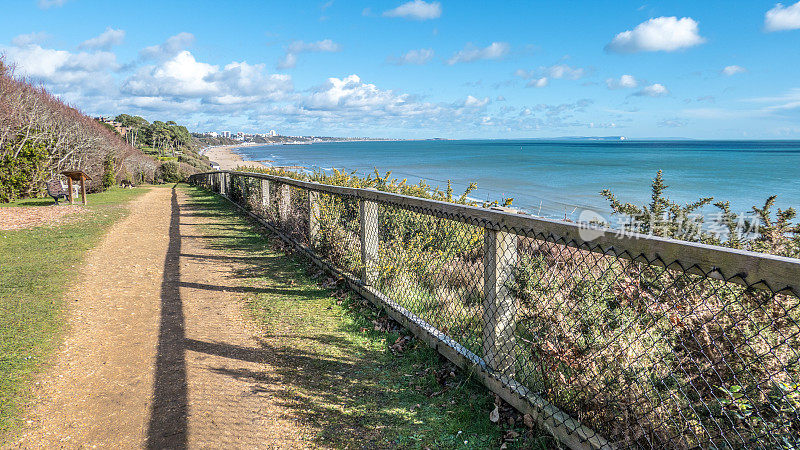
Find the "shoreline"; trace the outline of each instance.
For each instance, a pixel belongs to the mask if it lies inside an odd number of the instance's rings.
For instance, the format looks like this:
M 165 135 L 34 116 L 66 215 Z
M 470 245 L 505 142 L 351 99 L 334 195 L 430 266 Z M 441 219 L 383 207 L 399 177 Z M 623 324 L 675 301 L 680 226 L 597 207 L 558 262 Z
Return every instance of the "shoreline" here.
M 244 147 L 269 146 L 292 145 L 312 145 L 318 142 L 266 143 L 257 143 L 249 142 L 240 144 L 212 146 L 200 149 L 199 153 L 208 156 L 210 161 L 218 164 L 221 170 L 233 170 L 240 166 L 252 166 L 261 168 L 278 167 L 270 164 L 266 164 L 264 160 L 257 161 L 247 160 L 239 153 L 235 150 Z M 348 139 L 324 141 L 342 143 L 353 142 L 416 141 L 420 139 L 379 139 L 368 139 L 346 140 Z M 301 166 L 291 166 L 290 169 L 305 169 Z
M 243 147 L 258 146 L 263 144 L 247 143 L 242 144 L 218 146 L 208 147 L 202 150 L 202 154 L 208 156 L 211 162 L 218 164 L 221 170 L 233 170 L 240 166 L 252 166 L 266 168 L 271 166 L 258 161 L 245 160 L 243 156 L 234 150 Z

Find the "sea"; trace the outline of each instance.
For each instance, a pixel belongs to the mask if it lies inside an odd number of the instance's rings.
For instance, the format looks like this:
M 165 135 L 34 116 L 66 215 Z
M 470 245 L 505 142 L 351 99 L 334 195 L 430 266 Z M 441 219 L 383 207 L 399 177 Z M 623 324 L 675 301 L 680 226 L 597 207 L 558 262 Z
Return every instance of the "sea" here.
M 447 140 L 322 142 L 304 145 L 270 145 L 245 147 L 235 150 L 247 159 L 264 161 L 274 166 L 301 166 L 309 170 L 348 170 L 365 176 L 377 169 L 382 175 L 391 170 L 392 177 L 414 183 L 422 180 L 445 189 L 449 179 L 457 196 L 472 182 L 479 187 L 469 195 L 478 202 L 513 198 L 513 206 L 539 216 L 562 219 L 574 219 L 585 211 L 591 211 L 611 222 L 609 202 L 599 194 L 607 188 L 621 201 L 643 206 L 650 201 L 652 178 L 662 169 L 669 199 L 682 204 L 695 201 L 701 197 L 713 197 L 715 201 L 729 201 L 734 213 L 751 213 L 753 206 L 762 206 L 768 196 L 777 195 L 775 208 L 800 207 L 800 141 L 598 140 Z M 717 208 L 707 207 L 701 212 L 706 215 L 716 214 Z

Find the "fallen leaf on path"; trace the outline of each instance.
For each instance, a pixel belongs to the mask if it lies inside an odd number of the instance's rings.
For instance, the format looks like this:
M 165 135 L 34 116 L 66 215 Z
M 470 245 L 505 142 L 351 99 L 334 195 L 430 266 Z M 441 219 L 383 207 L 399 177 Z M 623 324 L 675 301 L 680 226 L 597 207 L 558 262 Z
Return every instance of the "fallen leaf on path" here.
M 489 418 L 491 422 L 496 423 L 499 421 L 499 408 L 500 407 L 496 406 L 495 407 L 491 413 L 489 414 Z

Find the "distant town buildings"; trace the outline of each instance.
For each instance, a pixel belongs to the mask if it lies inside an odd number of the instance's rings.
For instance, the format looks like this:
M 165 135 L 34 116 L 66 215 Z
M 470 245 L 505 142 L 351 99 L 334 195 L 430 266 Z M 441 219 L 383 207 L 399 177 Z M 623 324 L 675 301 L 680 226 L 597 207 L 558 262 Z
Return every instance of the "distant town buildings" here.
M 127 132 L 127 128 L 123 126 L 120 122 L 115 121 L 114 118 L 101 116 L 99 117 L 95 117 L 95 121 L 96 120 L 102 123 L 107 124 L 113 127 L 116 131 L 118 133 L 124 138 Z
M 283 138 L 292 138 L 292 136 L 281 136 L 276 130 L 272 129 L 265 133 L 252 133 L 224 131 L 207 131 L 202 133 L 198 133 L 199 135 L 212 138 L 229 138 L 241 142 L 271 143 L 282 142 L 286 139 Z
M 193 133 L 196 137 L 223 138 L 229 138 L 243 143 L 266 144 L 279 144 L 288 145 L 309 144 L 317 142 L 346 141 L 381 140 L 387 140 L 382 139 L 359 137 L 341 137 L 319 136 L 299 136 L 281 135 L 275 130 L 270 130 L 265 133 L 252 133 L 224 131 L 218 132 L 207 131 L 202 133 Z M 225 144 L 231 142 L 219 142 L 210 144 L 213 145 Z

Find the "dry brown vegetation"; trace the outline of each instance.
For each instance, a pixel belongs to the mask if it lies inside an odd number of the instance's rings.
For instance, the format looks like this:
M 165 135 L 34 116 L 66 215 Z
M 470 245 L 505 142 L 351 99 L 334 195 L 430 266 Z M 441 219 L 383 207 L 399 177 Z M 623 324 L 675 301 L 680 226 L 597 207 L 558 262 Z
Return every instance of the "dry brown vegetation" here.
M 15 198 L 36 196 L 45 190 L 44 181 L 67 169 L 80 169 L 91 176 L 90 190 L 100 190 L 104 173 L 110 171 L 117 180 L 130 176 L 135 181 L 153 182 L 158 163 L 126 143 L 115 133 L 76 109 L 67 105 L 44 89 L 14 75 L 14 68 L 8 65 L 0 57 L 0 201 L 9 201 Z

